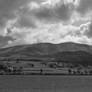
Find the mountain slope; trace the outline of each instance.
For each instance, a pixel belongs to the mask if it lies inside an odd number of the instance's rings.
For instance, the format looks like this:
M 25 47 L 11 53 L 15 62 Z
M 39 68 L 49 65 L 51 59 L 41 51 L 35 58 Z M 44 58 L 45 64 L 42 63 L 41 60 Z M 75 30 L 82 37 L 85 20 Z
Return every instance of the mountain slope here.
M 11 47 L 0 49 L 0 59 L 3 58 L 9 58 L 14 59 L 12 58 L 27 59 L 35 59 L 46 60 L 44 61 L 48 60 L 52 60 L 53 59 L 58 61 L 71 62 L 78 62 L 82 63 L 80 62 L 85 63 L 83 62 L 90 63 L 91 65 L 92 61 L 91 62 L 92 58 L 92 46 L 87 45 L 83 44 L 71 43 L 66 43 L 56 44 L 44 43 L 40 43 L 38 44 L 28 45 L 24 45 Z
M 9 52 L 9 53 L 13 52 L 11 53 L 17 53 L 23 52 L 27 53 L 25 52 L 32 54 L 30 53 L 35 54 L 42 54 L 43 55 L 50 54 L 58 52 L 73 51 L 84 51 L 90 53 L 92 53 L 92 46 L 87 45 L 83 44 L 71 43 L 72 42 L 68 43 L 64 43 L 58 44 L 42 43 L 29 45 L 23 45 L 11 47 L 5 48 L 0 49 L 0 54 L 3 53 L 1 54 L 5 53 L 4 54 Z

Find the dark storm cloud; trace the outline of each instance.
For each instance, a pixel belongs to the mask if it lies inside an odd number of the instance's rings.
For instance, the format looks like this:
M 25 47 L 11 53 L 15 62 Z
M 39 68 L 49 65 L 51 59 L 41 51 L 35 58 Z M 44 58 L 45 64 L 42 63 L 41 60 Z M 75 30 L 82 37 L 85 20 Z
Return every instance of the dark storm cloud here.
M 53 8 L 43 7 L 42 7 L 36 11 L 35 12 L 34 14 L 38 19 L 48 21 L 46 22 L 50 21 L 48 22 L 52 21 L 50 22 L 55 21 L 68 21 L 70 18 L 73 11 L 73 8 L 72 10 L 71 5 L 67 5 L 63 4 L 62 5 L 58 5 Z
M 10 19 L 12 19 L 16 16 L 15 12 L 19 9 L 19 7 L 27 3 L 27 1 L 30 1 L 28 0 L 0 0 L 0 27 L 5 26 L 6 22 Z
M 63 3 L 63 5 L 55 9 L 56 16 L 60 19 L 62 20 L 66 20 L 70 19 L 72 12 L 72 8 L 70 8 L 70 5 L 64 5 Z
M 92 10 L 92 0 L 80 0 L 79 6 L 77 10 L 82 14 L 84 14 L 91 10 Z

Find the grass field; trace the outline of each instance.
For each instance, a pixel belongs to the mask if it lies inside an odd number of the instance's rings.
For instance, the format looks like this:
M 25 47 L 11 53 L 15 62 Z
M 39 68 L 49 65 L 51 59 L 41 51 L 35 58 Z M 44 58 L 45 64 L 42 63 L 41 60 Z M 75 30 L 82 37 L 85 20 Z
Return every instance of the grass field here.
M 6 75 L 2 75 L 1 77 L 0 75 L 0 92 L 92 92 L 92 76 L 40 76 L 42 75 L 36 76 L 29 76 L 31 75 L 27 76 L 9 75 L 4 76 Z

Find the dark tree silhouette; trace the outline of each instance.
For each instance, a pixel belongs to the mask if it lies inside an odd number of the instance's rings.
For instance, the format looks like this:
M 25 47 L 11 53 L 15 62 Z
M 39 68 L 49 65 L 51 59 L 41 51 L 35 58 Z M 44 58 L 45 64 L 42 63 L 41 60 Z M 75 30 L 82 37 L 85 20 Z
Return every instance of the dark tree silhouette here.
M 0 70 L 4 70 L 5 66 L 4 65 L 0 65 Z
M 80 70 L 77 70 L 77 74 L 81 74 Z
M 71 69 L 68 69 L 68 74 L 71 74 L 72 73 Z
M 85 69 L 84 73 L 87 75 L 88 73 Z
M 6 65 L 0 65 L 0 70 L 1 72 L 4 71 L 2 72 L 6 74 L 11 72 L 11 68 L 10 70 L 9 67 Z
M 73 71 L 74 76 L 76 73 L 76 71 Z
M 43 74 L 43 70 L 41 68 L 40 70 L 40 74 Z
M 90 73 L 88 74 L 92 75 L 92 70 L 88 72 Z
M 58 66 L 55 64 L 49 64 L 49 67 L 52 68 L 56 68 Z
M 27 65 L 33 68 L 34 66 L 34 64 L 30 63 L 27 64 Z
M 13 68 L 13 74 L 22 74 L 23 68 L 24 67 L 18 67 L 20 68 L 14 67 Z

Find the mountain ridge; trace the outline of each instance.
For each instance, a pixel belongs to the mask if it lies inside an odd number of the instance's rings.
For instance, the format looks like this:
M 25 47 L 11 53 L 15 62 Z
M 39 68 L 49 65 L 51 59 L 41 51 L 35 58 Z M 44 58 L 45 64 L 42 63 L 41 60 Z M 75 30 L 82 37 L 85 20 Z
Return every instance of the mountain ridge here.
M 44 54 L 50 54 L 52 51 L 52 53 L 57 52 L 61 51 L 59 52 L 69 51 L 85 51 L 89 53 L 92 53 L 92 46 L 84 44 L 75 43 L 69 42 L 66 43 L 55 44 L 47 43 L 42 43 L 27 45 L 22 45 L 10 47 L 5 48 L 1 48 L 0 51 L 1 52 L 6 52 L 10 51 L 15 52 L 21 51 L 25 50 L 23 51 L 28 51 L 32 52 L 34 49 L 35 53 L 36 51 L 39 52 L 40 55 L 40 52 L 44 52 L 42 54 L 46 53 Z
M 12 59 L 16 58 L 14 59 L 19 59 L 28 60 L 29 58 L 30 62 L 32 60 L 36 61 L 34 60 L 46 61 L 50 61 L 54 60 L 52 61 L 70 62 L 85 63 L 92 64 L 92 46 L 87 45 L 83 44 L 73 43 L 64 43 L 58 44 L 44 43 L 40 43 L 38 44 L 28 45 L 24 45 L 11 47 L 0 49 L 0 57 L 1 61 L 3 57 L 5 59 L 7 58 Z

